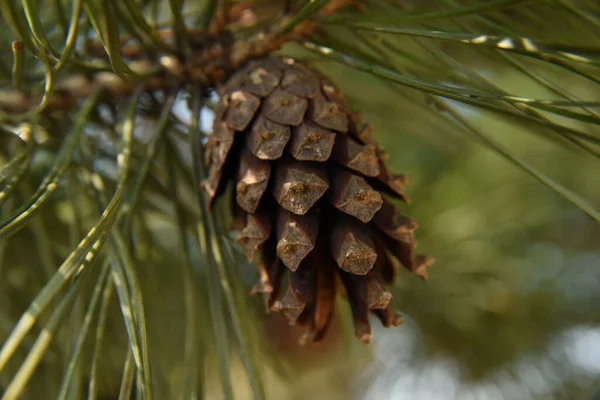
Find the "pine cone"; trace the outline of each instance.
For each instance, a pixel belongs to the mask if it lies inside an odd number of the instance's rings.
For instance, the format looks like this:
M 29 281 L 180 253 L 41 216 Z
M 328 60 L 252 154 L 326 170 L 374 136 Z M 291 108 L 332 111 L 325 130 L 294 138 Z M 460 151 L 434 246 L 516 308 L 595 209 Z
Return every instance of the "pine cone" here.
M 385 288 L 395 280 L 396 268 L 394 258 L 410 271 L 426 279 L 427 268 L 434 260 L 415 253 L 415 220 L 400 215 L 384 194 L 408 202 L 404 190 L 407 177 L 392 175 L 385 166 L 385 155 L 375 144 L 370 126 L 359 123 L 358 116 L 352 113 L 344 96 L 332 83 L 317 71 L 293 59 L 269 57 L 251 62 L 233 75 L 219 91 L 220 97 L 213 132 L 206 146 L 206 163 L 210 167 L 209 176 L 203 185 L 212 203 L 225 189 L 230 180 L 237 179 L 233 204 L 238 240 L 251 262 L 260 254 L 261 279 L 252 292 L 266 294 L 268 311 L 280 311 L 294 324 L 306 326 L 305 340 L 317 342 L 323 338 L 331 321 L 337 287 L 343 285 L 352 310 L 356 334 L 362 341 L 369 342 L 372 335 L 367 313 L 373 312 L 385 326 L 400 325 L 402 320 L 389 306 L 391 295 Z

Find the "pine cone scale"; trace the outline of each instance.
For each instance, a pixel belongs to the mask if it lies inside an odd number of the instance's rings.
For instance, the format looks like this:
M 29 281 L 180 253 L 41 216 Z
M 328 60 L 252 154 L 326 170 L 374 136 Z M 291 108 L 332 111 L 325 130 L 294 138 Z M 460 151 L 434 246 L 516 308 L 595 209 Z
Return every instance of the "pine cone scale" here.
M 285 210 L 279 212 L 277 223 L 277 255 L 282 261 L 291 271 L 295 271 L 307 255 L 315 248 L 319 226 L 319 211 L 313 208 L 307 215 L 300 216 Z
M 261 103 L 259 98 L 247 92 L 241 91 L 234 91 L 229 97 L 229 103 L 225 117 L 225 122 L 237 131 L 242 131 L 246 128 L 253 118 Z
M 264 160 L 275 160 L 281 158 L 285 148 L 291 137 L 291 130 L 289 126 L 283 125 L 272 121 L 261 115 L 259 115 L 251 130 L 246 144 L 248 149 L 257 157 Z
M 281 86 L 285 90 L 298 96 L 310 99 L 314 98 L 319 92 L 319 81 L 315 79 L 311 70 L 309 70 L 301 64 L 293 63 L 294 68 L 285 68 L 285 70 Z
M 280 205 L 287 210 L 296 214 L 303 215 L 307 213 L 310 209 L 325 193 L 329 188 L 329 181 L 325 171 L 312 164 L 289 161 L 285 161 L 278 164 L 274 185 L 274 194 L 275 198 Z
M 392 296 L 387 287 L 397 276 L 396 260 L 409 271 L 425 279 L 432 259 L 416 254 L 414 233 L 418 223 L 399 213 L 386 195 L 408 202 L 404 189 L 407 182 L 405 176 L 393 176 L 385 166 L 386 155 L 372 138 L 373 127 L 360 123 L 358 115 L 352 113 L 345 97 L 330 81 L 315 70 L 291 59 L 268 58 L 253 61 L 232 76 L 218 91 L 221 97 L 216 114 L 214 134 L 208 139 L 206 159 L 210 166 L 209 176 L 203 184 L 212 202 L 223 191 L 228 181 L 235 181 L 235 194 L 232 206 L 239 233 L 237 239 L 250 261 L 260 254 L 260 281 L 252 288 L 252 293 L 265 295 L 267 310 L 281 312 L 290 322 L 305 328 L 305 341 L 322 341 L 332 320 L 336 293 L 345 290 L 354 320 L 356 336 L 365 343 L 371 340 L 369 313 L 376 315 L 384 326 L 398 326 L 403 321 L 390 307 Z
M 386 201 L 384 201 L 381 208 L 374 216 L 373 222 L 381 232 L 394 239 L 414 246 L 416 245 L 416 241 L 414 237 L 414 231 L 419 226 L 417 222 L 407 217 L 400 215 L 392 204 Z
M 263 113 L 271 120 L 278 123 L 294 126 L 300 125 L 304 119 L 304 115 L 308 107 L 308 100 L 278 88 L 266 98 Z
M 254 69 L 248 74 L 248 78 L 245 85 L 245 89 L 251 93 L 263 97 L 267 96 L 271 93 L 278 87 L 282 76 L 282 71 L 274 66 L 265 65 L 263 66 L 259 66 Z
M 374 265 L 377 258 L 377 254 L 368 229 L 351 220 L 347 217 L 341 217 L 332 229 L 330 238 L 332 255 L 336 261 L 340 269 L 355 275 L 364 275 L 368 273 Z
M 332 320 L 335 302 L 336 288 L 335 266 L 330 263 L 329 268 L 322 268 L 318 270 L 317 285 L 317 295 L 313 321 L 313 336 L 312 340 L 317 342 L 321 340 L 325 334 Z
M 378 210 L 382 207 L 383 199 L 380 193 L 376 191 L 368 184 L 366 180 L 341 168 L 336 168 L 332 170 L 332 175 L 336 176 L 330 180 L 333 182 L 330 193 L 331 203 L 339 210 L 360 220 L 365 223 L 370 221 Z
M 348 115 L 338 104 L 327 101 L 322 94 L 318 94 L 313 100 L 310 109 L 310 115 L 312 120 L 321 127 L 345 133 L 348 131 Z
M 304 121 L 300 126 L 293 128 L 293 136 L 289 148 L 289 152 L 296 160 L 303 161 L 310 161 L 323 162 L 329 159 L 335 143 L 336 134 L 320 127 L 308 121 Z
M 380 173 L 379 164 L 376 152 L 376 146 L 371 144 L 361 145 L 357 143 L 351 138 L 343 136 L 338 136 L 333 151 L 333 158 L 341 165 L 354 171 L 358 172 L 367 177 L 377 177 Z
M 242 151 L 238 174 L 238 182 L 236 188 L 236 196 L 237 204 L 245 211 L 249 213 L 253 213 L 257 210 L 259 203 L 267 189 L 271 173 L 271 166 L 269 162 L 256 158 L 250 151 Z
M 366 286 L 363 280 L 350 273 L 345 272 L 341 272 L 340 275 L 342 281 L 345 287 L 347 295 L 354 321 L 356 337 L 364 343 L 370 343 L 372 336 L 371 331 L 371 327 L 368 320 L 368 306 L 364 300 L 366 297 Z
M 246 216 L 246 224 L 242 231 L 238 235 L 237 240 L 243 247 L 249 261 L 254 261 L 256 253 L 257 253 L 264 242 L 270 237 L 271 231 L 271 222 L 269 216 L 264 214 L 254 214 L 248 213 Z

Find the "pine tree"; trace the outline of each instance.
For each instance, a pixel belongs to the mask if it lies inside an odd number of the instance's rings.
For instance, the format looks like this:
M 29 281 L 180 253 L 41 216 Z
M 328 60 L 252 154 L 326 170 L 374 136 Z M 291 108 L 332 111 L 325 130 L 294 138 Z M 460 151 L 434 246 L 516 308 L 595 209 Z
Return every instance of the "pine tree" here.
M 514 371 L 523 357 L 546 359 L 558 335 L 579 324 L 597 324 L 597 244 L 600 214 L 592 199 L 600 198 L 597 180 L 600 10 L 595 1 L 484 1 L 322 0 L 300 1 L 54 0 L 0 1 L 0 45 L 7 49 L 0 58 L 0 393 L 3 398 L 156 398 L 243 397 L 246 376 L 251 398 L 283 397 L 306 390 L 294 375 L 302 358 L 297 353 L 299 335 L 308 353 L 318 345 L 349 379 L 356 341 L 347 342 L 349 328 L 364 342 L 371 341 L 370 310 L 385 326 L 400 325 L 401 316 L 410 321 L 392 332 L 423 332 L 424 357 L 444 355 L 464 363 L 465 381 L 483 381 L 499 371 Z M 552 396 L 568 398 L 590 392 L 590 380 L 574 375 L 560 361 L 552 367 L 561 384 L 547 390 Z M 267 311 L 280 311 L 305 330 L 280 325 L 276 316 L 263 316 L 250 294 L 249 281 L 259 279 L 253 294 L 266 294 Z M 427 283 L 399 269 L 397 263 L 423 279 L 433 259 L 416 254 L 414 232 L 418 224 L 404 213 L 419 217 L 419 250 L 437 258 Z M 286 382 L 287 394 L 276 393 L 273 382 Z

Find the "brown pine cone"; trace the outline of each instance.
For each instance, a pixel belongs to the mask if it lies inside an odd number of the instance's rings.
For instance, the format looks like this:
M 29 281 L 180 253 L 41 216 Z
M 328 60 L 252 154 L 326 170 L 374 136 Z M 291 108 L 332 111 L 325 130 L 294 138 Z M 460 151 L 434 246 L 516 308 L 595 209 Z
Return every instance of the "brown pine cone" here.
M 231 179 L 236 181 L 233 211 L 237 222 L 238 240 L 251 262 L 259 253 L 261 279 L 252 292 L 266 294 L 268 311 L 281 311 L 291 322 L 307 327 L 305 340 L 317 342 L 323 338 L 331 321 L 337 286 L 342 285 L 352 309 L 356 334 L 364 342 L 370 342 L 371 330 L 368 320 L 369 311 L 375 314 L 385 326 L 400 325 L 402 320 L 389 306 L 391 295 L 385 287 L 395 280 L 396 268 L 394 258 L 410 271 L 426 279 L 427 268 L 434 260 L 415 253 L 415 221 L 401 215 L 384 195 L 407 201 L 404 191 L 406 177 L 392 175 L 385 166 L 385 155 L 376 145 L 371 135 L 372 129 L 359 123 L 357 116 L 351 112 L 344 96 L 331 82 L 317 71 L 293 59 L 271 57 L 253 61 L 233 75 L 219 91 L 220 97 L 213 131 L 206 148 L 206 162 L 210 169 L 209 176 L 203 184 L 212 202 L 223 192 Z

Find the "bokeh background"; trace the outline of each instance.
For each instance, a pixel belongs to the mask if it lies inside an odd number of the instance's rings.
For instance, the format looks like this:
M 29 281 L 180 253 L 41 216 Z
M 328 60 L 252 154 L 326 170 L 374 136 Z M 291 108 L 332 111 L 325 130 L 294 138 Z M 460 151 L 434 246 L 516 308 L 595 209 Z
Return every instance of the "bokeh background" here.
M 412 204 L 398 206 L 421 224 L 417 232 L 420 251 L 437 259 L 426 283 L 402 270 L 393 292 L 393 304 L 404 319 L 402 327 L 383 329 L 374 321 L 374 341 L 366 347 L 352 337 L 351 320 L 345 302 L 340 298 L 333 330 L 322 344 L 301 347 L 296 343 L 300 333 L 279 316 L 263 314 L 262 301 L 247 294 L 256 277 L 254 266 L 246 263 L 230 236 L 227 240 L 241 278 L 232 288 L 248 307 L 236 315 L 226 315 L 229 337 L 235 324 L 244 334 L 258 354 L 268 399 L 474 399 L 600 399 L 600 226 L 592 218 L 447 118 L 453 112 L 564 186 L 588 198 L 593 205 L 600 206 L 600 166 L 596 157 L 574 148 L 533 127 L 484 110 L 409 89 L 319 57 L 297 45 L 287 45 L 280 53 L 305 59 L 322 69 L 348 96 L 354 109 L 375 127 L 375 137 L 390 156 L 389 169 L 411 176 L 408 192 Z M 186 283 L 185 258 L 171 216 L 160 212 L 165 198 L 149 196 L 136 243 L 136 262 L 145 302 L 150 353 L 157 399 L 180 399 L 184 375 L 189 372 L 189 355 L 184 346 L 186 310 L 182 287 Z M 92 202 L 77 190 L 70 194 L 67 177 L 65 190 L 34 219 L 31 226 L 0 244 L 0 341 L 4 341 L 22 312 L 76 242 L 80 233 L 71 229 L 75 220 L 84 228 L 96 218 Z M 553 98 L 554 94 L 525 74 L 493 57 L 457 43 L 435 45 L 474 73 L 509 92 L 533 98 Z M 203 259 L 198 252 L 191 254 L 194 271 L 198 350 L 207 398 L 221 399 L 214 321 L 209 318 L 206 285 L 211 285 Z M 60 391 L 61 379 L 87 303 L 76 301 L 23 397 L 40 400 Z M 120 380 L 127 338 L 115 295 L 107 307 L 106 342 L 102 350 L 100 392 L 105 400 L 115 398 Z M 598 36 L 587 35 L 588 25 L 575 33 L 556 10 L 541 9 L 554 19 L 538 25 L 528 23 L 529 14 L 503 15 L 498 19 L 514 17 L 524 33 L 550 39 L 571 35 L 598 46 Z M 531 65 L 584 100 L 600 101 L 598 86 L 554 67 L 531 61 Z M 36 157 L 15 201 L 26 199 L 48 171 L 57 142 L 52 134 Z M 85 131 L 99 153 L 93 167 L 109 181 L 117 174 L 111 161 L 115 153 L 98 124 Z M 253 398 L 234 342 L 229 363 L 237 399 Z M 444 73 L 419 68 L 415 60 L 397 59 L 400 67 L 441 84 L 453 81 Z M 410 38 L 392 38 L 392 44 L 414 55 L 436 61 Z M 0 377 L 0 394 L 35 339 L 31 334 L 14 362 Z M 147 133 L 156 121 L 149 117 L 136 125 L 136 139 L 140 146 L 148 142 Z M 19 145 L 11 135 L 3 138 L 3 164 Z M 190 121 L 185 96 L 181 96 L 175 110 L 182 121 Z M 566 119 L 563 123 L 597 135 L 597 128 Z M 210 134 L 212 113 L 207 107 L 202 114 L 202 128 Z M 84 345 L 87 363 L 94 357 L 92 340 Z M 7 44 L 11 35 L 0 25 L 1 39 Z M 343 28 L 331 33 L 352 42 Z M 1 209 L 4 217 L 16 203 L 9 203 Z M 82 300 L 92 292 L 93 284 L 88 282 Z M 563 25 L 564 31 L 556 30 L 554 22 Z M 185 191 L 184 200 L 194 195 Z

